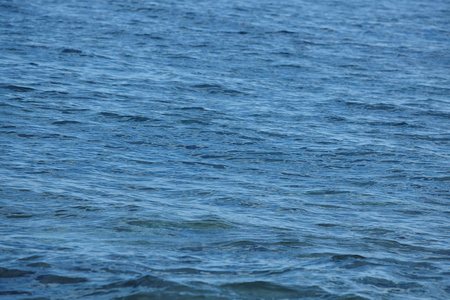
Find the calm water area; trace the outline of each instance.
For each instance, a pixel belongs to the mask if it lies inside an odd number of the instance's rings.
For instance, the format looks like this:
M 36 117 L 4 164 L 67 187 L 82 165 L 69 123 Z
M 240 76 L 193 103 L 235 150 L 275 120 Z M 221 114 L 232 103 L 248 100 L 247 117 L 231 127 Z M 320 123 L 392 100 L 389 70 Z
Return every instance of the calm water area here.
M 450 299 L 450 2 L 446 0 L 355 1 L 265 0 L 156 0 L 0 0 L 0 299 L 338 299 L 343 300 Z

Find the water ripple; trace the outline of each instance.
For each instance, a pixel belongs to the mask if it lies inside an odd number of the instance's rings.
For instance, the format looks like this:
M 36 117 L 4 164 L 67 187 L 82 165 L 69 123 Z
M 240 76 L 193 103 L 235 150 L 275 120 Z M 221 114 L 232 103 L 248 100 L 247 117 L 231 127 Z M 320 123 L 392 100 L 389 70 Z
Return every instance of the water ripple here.
M 449 181 L 449 132 L 448 11 L 444 0 L 399 2 L 377 1 L 208 1 L 53 1 L 46 3 L 13 0 L 0 3 L 0 235 L 0 295 L 10 299 L 38 298 L 139 299 L 449 299 Z

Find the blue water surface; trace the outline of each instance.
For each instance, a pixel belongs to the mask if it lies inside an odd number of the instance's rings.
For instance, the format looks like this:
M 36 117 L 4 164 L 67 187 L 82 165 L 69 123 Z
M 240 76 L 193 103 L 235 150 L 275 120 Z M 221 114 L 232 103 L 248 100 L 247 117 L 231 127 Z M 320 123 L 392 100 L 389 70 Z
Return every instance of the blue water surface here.
M 0 0 L 0 295 L 8 299 L 388 299 L 446 299 L 450 297 L 450 1 L 444 0 L 375 1 L 245 0 L 158 1 L 136 0 Z

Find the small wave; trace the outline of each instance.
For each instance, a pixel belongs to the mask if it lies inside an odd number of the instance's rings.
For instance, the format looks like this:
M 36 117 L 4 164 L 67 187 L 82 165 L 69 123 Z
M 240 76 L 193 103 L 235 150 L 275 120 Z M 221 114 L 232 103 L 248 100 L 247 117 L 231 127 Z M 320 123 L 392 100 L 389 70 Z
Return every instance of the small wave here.
M 13 296 L 17 295 L 28 296 L 32 296 L 33 294 L 29 292 L 25 291 L 19 291 L 13 290 L 15 291 L 0 291 L 0 296 Z M 46 297 L 45 299 L 47 299 Z
M 216 84 L 195 84 L 197 85 L 193 85 L 192 87 L 200 89 L 220 89 L 224 88 L 220 85 Z
M 167 288 L 172 287 L 179 284 L 174 283 L 174 282 L 162 279 L 155 276 L 149 275 L 145 275 L 145 276 L 135 279 L 123 281 L 121 281 L 109 284 L 103 287 L 105 289 L 121 288 L 132 287 L 134 288 L 139 287 L 163 288 Z
M 261 252 L 265 252 L 269 251 L 268 245 L 265 244 L 265 243 L 253 241 L 241 240 L 243 241 L 236 241 L 222 244 L 221 247 L 223 249 L 233 249 L 233 251 L 244 251 Z
M 20 133 L 22 134 L 17 134 L 18 137 L 25 138 L 39 138 L 39 136 L 37 135 L 32 134 Z
M 20 212 L 15 212 L 17 213 L 13 213 L 6 215 L 6 218 L 16 219 L 27 218 L 32 218 L 34 215 L 28 213 Z
M 227 166 L 225 165 L 219 164 L 215 164 L 199 162 L 192 162 L 184 161 L 181 163 L 188 165 L 201 165 L 214 168 L 215 169 L 227 169 Z
M 30 271 L 21 270 L 17 269 L 11 269 L 0 267 L 0 278 L 11 278 L 28 276 L 34 274 L 34 272 Z
M 195 221 L 191 221 L 183 222 L 180 226 L 185 227 L 191 230 L 216 230 L 231 229 L 235 227 L 231 224 L 227 222 L 221 220 L 215 219 L 202 219 L 204 220 Z
M 194 89 L 203 91 L 210 94 L 220 94 L 232 96 L 233 95 L 243 95 L 247 94 L 243 92 L 235 89 L 226 88 L 218 84 L 197 84 L 192 86 Z
M 140 33 L 138 34 L 134 34 L 139 37 L 143 37 L 155 40 L 163 40 L 164 38 L 160 36 L 152 34 L 144 33 Z
M 432 110 L 428 110 L 428 111 L 423 112 L 417 115 L 423 115 L 428 116 L 441 118 L 446 119 L 450 119 L 450 114 L 449 112 L 441 111 Z
M 34 91 L 35 89 L 28 87 L 12 85 L 9 85 L 5 86 L 1 86 L 5 89 L 6 89 L 17 92 L 27 92 Z
M 158 119 L 154 119 L 142 116 L 136 115 L 123 115 L 115 113 L 109 112 L 100 112 L 99 115 L 105 117 L 109 118 L 116 119 L 121 122 L 140 122 L 157 121 L 161 121 Z
M 208 122 L 202 121 L 204 120 L 190 119 L 184 119 L 186 120 L 182 120 L 179 122 L 185 125 L 190 125 L 194 124 L 199 125 L 210 125 L 210 123 Z
M 363 256 L 355 254 L 339 254 L 331 256 L 331 261 L 336 264 L 337 264 L 338 267 L 345 269 L 353 269 L 363 267 L 377 265 L 370 262 Z
M 364 125 L 374 126 L 378 126 L 397 127 L 415 127 L 404 121 L 373 121 L 371 122 L 356 122 L 356 123 Z
M 330 190 L 324 189 L 326 190 L 314 190 L 306 191 L 305 193 L 306 195 L 323 196 L 335 195 L 342 194 L 348 194 L 352 192 L 348 191 L 332 190 Z
M 208 110 L 202 107 L 198 107 L 194 106 L 192 107 L 182 107 L 177 109 L 180 110 L 186 110 L 201 111 L 206 111 Z
M 154 229 L 165 229 L 169 230 L 171 229 L 175 229 L 180 225 L 176 222 L 174 222 L 163 220 L 153 219 L 149 219 L 143 220 L 145 219 L 141 219 L 137 220 L 131 220 L 127 221 L 127 224 L 143 228 Z
M 286 30 L 281 30 L 274 33 L 278 34 L 296 34 L 297 32 Z
M 47 91 L 43 91 L 39 94 L 46 97 L 51 96 L 62 96 L 69 95 L 70 93 L 62 91 L 52 90 L 45 90 Z
M 345 106 L 352 107 L 364 110 L 373 111 L 384 111 L 397 112 L 402 110 L 400 106 L 392 104 L 382 102 L 378 103 L 365 103 L 356 101 L 348 100 L 346 101 L 337 101 L 339 102 L 343 102 Z
M 75 124 L 81 124 L 81 122 L 68 120 L 64 120 L 62 121 L 56 121 L 51 124 L 56 125 L 60 125 Z
M 367 276 L 358 280 L 358 282 L 367 285 L 375 286 L 376 287 L 386 289 L 392 289 L 409 290 L 415 288 L 415 289 L 423 287 L 419 284 L 415 282 L 395 282 L 384 278 L 380 278 Z
M 27 261 L 39 259 L 43 257 L 44 256 L 38 255 L 34 255 L 32 256 L 26 257 L 19 259 L 22 261 Z
M 51 268 L 52 266 L 50 264 L 42 262 L 37 262 L 35 263 L 31 263 L 27 265 L 28 267 L 37 268 Z
M 67 48 L 66 48 L 62 50 L 61 53 L 74 54 L 81 54 L 82 52 L 82 50 Z
M 321 288 L 317 286 L 295 287 L 296 288 L 281 285 L 266 281 L 253 281 L 249 282 L 245 282 L 225 284 L 220 287 L 230 290 L 241 297 L 244 297 L 254 299 L 297 299 L 301 297 L 304 298 L 320 298 L 331 297 L 332 295 Z
M 70 277 L 55 275 L 42 275 L 37 277 L 36 276 L 36 280 L 43 284 L 70 284 L 83 283 L 89 281 L 85 278 L 79 277 Z
M 288 69 L 299 69 L 304 68 L 299 64 L 277 64 L 279 65 L 275 65 L 273 66 L 277 68 Z

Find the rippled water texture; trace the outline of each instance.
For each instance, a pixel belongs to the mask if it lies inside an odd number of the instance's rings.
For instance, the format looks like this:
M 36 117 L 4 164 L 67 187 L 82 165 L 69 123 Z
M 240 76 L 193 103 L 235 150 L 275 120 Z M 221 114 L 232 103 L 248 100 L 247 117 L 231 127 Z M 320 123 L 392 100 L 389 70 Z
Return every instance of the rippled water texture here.
M 8 299 L 444 299 L 450 297 L 450 104 L 450 4 L 447 0 L 375 1 L 300 1 L 213 0 L 195 1 L 83 0 L 0 0 L 0 295 Z

